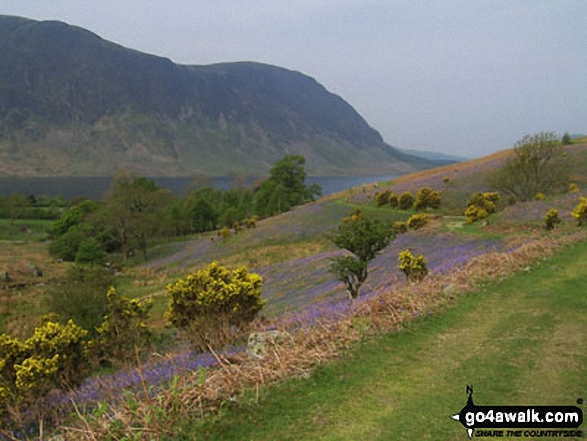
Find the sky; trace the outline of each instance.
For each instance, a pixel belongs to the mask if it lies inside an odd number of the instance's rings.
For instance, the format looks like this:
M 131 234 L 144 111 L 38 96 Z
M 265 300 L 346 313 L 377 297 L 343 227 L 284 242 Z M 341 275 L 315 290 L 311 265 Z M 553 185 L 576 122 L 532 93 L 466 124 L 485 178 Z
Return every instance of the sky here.
M 58 20 L 87 29 L 106 39 L 130 48 L 165 57 L 182 64 L 207 64 L 236 61 L 257 61 L 296 70 L 312 77 L 348 102 L 393 146 L 470 157 L 477 157 L 510 147 L 525 135 L 545 131 L 561 133 L 587 133 L 587 0 L 166 0 L 0 0 L 0 14 L 21 16 L 39 20 Z

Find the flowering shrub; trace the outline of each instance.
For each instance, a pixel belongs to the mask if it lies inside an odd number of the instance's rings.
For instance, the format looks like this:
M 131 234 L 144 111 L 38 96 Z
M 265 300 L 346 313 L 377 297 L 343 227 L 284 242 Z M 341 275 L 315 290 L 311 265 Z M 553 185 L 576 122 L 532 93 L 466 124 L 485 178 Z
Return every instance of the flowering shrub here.
M 534 196 L 534 200 L 541 201 L 539 200 L 544 200 L 546 197 L 544 193 L 538 192 L 540 193 L 538 193 Z
M 428 214 L 424 213 L 419 213 L 421 214 L 416 214 L 410 217 L 407 222 L 407 226 L 411 229 L 413 230 L 417 230 L 421 228 L 426 225 L 429 221 L 429 217 Z
M 399 234 L 406 233 L 408 230 L 407 223 L 403 221 L 397 221 L 393 223 L 393 227 Z
M 392 208 L 397 208 L 399 205 L 399 200 L 398 195 L 392 192 L 389 197 L 389 203 Z
M 76 325 L 70 320 L 65 326 L 49 321 L 36 328 L 33 335 L 23 343 L 5 334 L 0 335 L 0 396 L 6 404 L 12 404 L 34 399 L 41 397 L 53 388 L 66 388 L 75 387 L 81 383 L 87 371 L 86 344 L 83 339 L 87 335 L 87 331 Z
M 579 192 L 579 188 L 577 184 L 575 183 L 570 183 L 569 187 L 569 191 L 572 193 L 576 193 Z
M 391 193 L 389 190 L 386 190 L 382 192 L 377 192 L 375 195 L 375 201 L 377 206 L 380 207 L 388 204 Z
M 222 238 L 225 239 L 229 237 L 231 233 L 227 226 L 222 227 L 217 233 L 217 236 Z
M 187 331 L 192 342 L 198 349 L 205 349 L 209 345 L 220 346 L 228 343 L 232 335 L 230 327 L 241 328 L 252 321 L 261 310 L 266 302 L 261 296 L 262 279 L 258 274 L 250 273 L 243 266 L 232 271 L 213 261 L 205 270 L 196 271 L 185 279 L 180 279 L 175 283 L 166 286 L 169 296 L 169 306 L 165 316 L 177 328 Z
M 546 229 L 549 230 L 555 229 L 557 225 L 561 223 L 561 219 L 560 219 L 558 210 L 554 209 L 550 209 L 546 214 L 544 218 Z
M 414 205 L 414 209 L 419 210 L 423 210 L 427 208 L 431 208 L 436 209 L 440 207 L 441 200 L 440 196 L 440 192 L 431 189 L 427 187 L 423 187 L 418 191 Z
M 411 209 L 414 203 L 414 198 L 413 194 L 409 191 L 404 191 L 399 197 L 399 208 L 402 209 Z
M 580 201 L 578 205 L 573 209 L 572 215 L 577 221 L 579 226 L 581 226 L 587 224 L 587 198 L 583 197 L 580 197 Z
M 482 209 L 488 213 L 488 214 L 496 212 L 496 205 L 499 203 L 500 197 L 499 193 L 495 192 L 488 192 L 482 193 L 476 192 L 471 194 L 470 198 L 467 203 L 468 207 L 472 206 L 476 206 Z
M 476 205 L 470 205 L 465 212 L 465 215 L 467 219 L 467 223 L 470 224 L 487 217 L 489 213 L 484 209 Z
M 148 344 L 150 337 L 150 332 L 146 324 L 152 305 L 152 300 L 142 301 L 119 295 L 113 286 L 107 292 L 107 312 L 102 323 L 97 331 L 96 345 L 102 360 L 118 362 L 131 362 L 135 356 L 135 350 L 145 348 Z
M 407 249 L 400 252 L 398 258 L 399 263 L 398 267 L 405 275 L 408 281 L 413 282 L 421 281 L 428 273 L 427 266 L 423 255 L 419 255 L 416 257 Z

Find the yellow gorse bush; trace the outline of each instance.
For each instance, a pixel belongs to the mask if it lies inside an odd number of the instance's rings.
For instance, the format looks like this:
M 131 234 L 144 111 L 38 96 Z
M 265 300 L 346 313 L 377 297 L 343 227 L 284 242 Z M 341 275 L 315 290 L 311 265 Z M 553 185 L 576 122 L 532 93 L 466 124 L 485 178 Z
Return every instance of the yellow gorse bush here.
M 572 212 L 572 216 L 576 219 L 579 226 L 583 226 L 583 225 L 587 224 L 587 198 L 583 197 L 579 197 L 579 204 L 574 208 Z
M 0 335 L 0 396 L 7 402 L 17 402 L 27 399 L 41 396 L 52 388 L 63 388 L 74 387 L 82 381 L 87 370 L 86 337 L 87 331 L 78 326 L 71 320 L 65 325 L 49 321 L 36 328 L 33 335 L 23 343 L 5 334 Z
M 221 315 L 227 317 L 230 324 L 239 325 L 253 320 L 266 302 L 261 296 L 262 279 L 258 274 L 250 273 L 243 266 L 232 271 L 214 261 L 207 269 L 198 271 L 166 287 L 170 297 L 166 317 L 173 325 L 179 328 L 187 328 L 193 320 L 199 317 Z
M 415 282 L 420 281 L 428 274 L 427 266 L 423 255 L 414 256 L 409 249 L 399 252 L 398 259 L 399 262 L 398 267 L 406 276 L 407 280 Z

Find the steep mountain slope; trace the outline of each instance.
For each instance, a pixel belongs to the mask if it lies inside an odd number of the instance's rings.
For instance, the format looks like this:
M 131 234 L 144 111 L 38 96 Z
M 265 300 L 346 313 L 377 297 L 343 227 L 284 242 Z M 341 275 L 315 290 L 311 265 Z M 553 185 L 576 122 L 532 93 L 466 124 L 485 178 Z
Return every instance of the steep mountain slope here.
M 274 66 L 247 62 L 197 66 L 177 65 L 167 59 L 134 51 L 107 41 L 86 30 L 55 21 L 40 22 L 16 17 L 0 16 L 0 174 L 35 175 L 109 175 L 119 168 L 150 175 L 188 175 L 196 173 L 223 175 L 234 173 L 261 174 L 286 153 L 298 153 L 306 156 L 308 173 L 317 175 L 340 174 L 382 174 L 431 167 L 433 162 L 401 153 L 385 144 L 379 134 L 346 102 L 306 75 Z

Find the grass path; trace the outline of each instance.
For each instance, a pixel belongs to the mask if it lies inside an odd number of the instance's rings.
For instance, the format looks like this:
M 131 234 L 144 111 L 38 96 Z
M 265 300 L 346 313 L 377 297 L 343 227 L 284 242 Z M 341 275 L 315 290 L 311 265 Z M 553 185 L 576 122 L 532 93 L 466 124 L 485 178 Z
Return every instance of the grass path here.
M 196 423 L 190 429 L 190 439 L 229 440 L 465 440 L 467 435 L 461 425 L 449 419 L 450 414 L 458 412 L 466 402 L 465 384 L 474 384 L 476 404 L 517 405 L 574 405 L 578 397 L 587 398 L 587 265 L 587 243 L 576 245 L 545 261 L 535 268 L 462 299 L 439 316 L 422 319 L 403 332 L 382 336 L 360 344 L 339 362 L 319 368 L 311 378 L 292 380 L 261 391 L 258 405 L 251 394 L 246 395 L 216 418 Z

